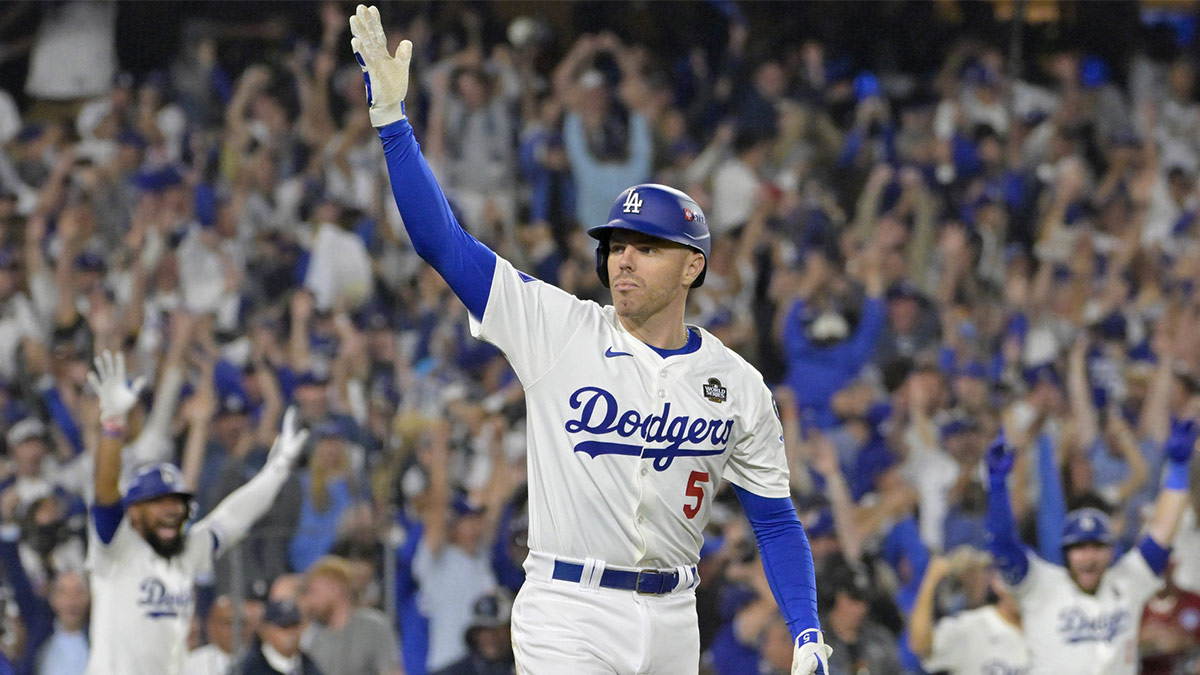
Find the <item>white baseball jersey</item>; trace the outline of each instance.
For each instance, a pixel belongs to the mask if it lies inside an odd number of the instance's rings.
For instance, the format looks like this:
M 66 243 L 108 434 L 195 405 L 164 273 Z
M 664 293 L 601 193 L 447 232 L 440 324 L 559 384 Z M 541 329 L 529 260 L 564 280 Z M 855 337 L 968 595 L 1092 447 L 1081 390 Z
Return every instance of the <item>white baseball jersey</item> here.
M 1063 567 L 1049 563 L 1030 553 L 1028 575 L 1013 589 L 1020 603 L 1023 628 L 1030 651 L 1035 656 L 1031 673 L 1087 675 L 1133 675 L 1138 672 L 1138 637 L 1144 606 L 1162 585 L 1161 579 L 1153 572 L 1137 548 L 1124 554 L 1103 576 L 1096 593 L 1089 595 L 1080 590 Z
M 1001 617 L 994 606 L 989 605 L 940 619 L 934 627 L 931 656 L 921 663 L 925 670 L 931 672 L 945 671 L 953 675 L 1022 675 L 1029 672 L 1031 660 L 1021 628 L 1010 623 Z
M 790 495 L 781 424 L 760 373 L 702 329 L 700 349 L 664 358 L 624 329 L 612 308 L 580 300 L 559 289 L 516 271 L 508 262 L 498 258 L 483 321 L 471 317 L 471 332 L 502 349 L 525 388 L 528 414 L 529 549 L 579 560 L 592 558 L 613 566 L 666 568 L 697 563 L 713 494 L 722 480 L 728 480 L 757 495 L 782 498 Z
M 194 606 L 193 588 L 196 575 L 212 572 L 215 540 L 203 521 L 185 532 L 186 543 L 183 551 L 169 560 L 159 556 L 132 526 L 127 517 L 122 520 L 109 544 L 102 544 L 93 524 L 90 528 L 89 563 L 92 598 L 88 675 L 176 675 L 182 672 L 188 654 L 186 640 Z

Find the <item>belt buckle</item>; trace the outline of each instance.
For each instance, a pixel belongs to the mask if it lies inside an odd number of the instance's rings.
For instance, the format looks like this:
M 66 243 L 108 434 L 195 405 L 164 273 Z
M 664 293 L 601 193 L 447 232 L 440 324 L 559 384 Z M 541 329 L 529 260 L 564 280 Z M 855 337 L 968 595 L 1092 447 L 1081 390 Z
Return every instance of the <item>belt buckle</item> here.
M 635 592 L 644 595 L 656 595 L 661 594 L 661 578 L 659 585 L 659 590 L 654 591 L 642 590 L 642 585 L 643 575 L 660 575 L 659 571 L 655 569 L 643 569 L 638 571 L 635 584 Z

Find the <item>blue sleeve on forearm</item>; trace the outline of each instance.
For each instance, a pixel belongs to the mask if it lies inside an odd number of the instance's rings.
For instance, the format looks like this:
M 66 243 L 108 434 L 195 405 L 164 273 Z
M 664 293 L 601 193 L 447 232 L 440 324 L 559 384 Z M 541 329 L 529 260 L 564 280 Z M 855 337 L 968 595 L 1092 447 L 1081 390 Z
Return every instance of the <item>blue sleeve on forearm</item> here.
M 763 567 L 779 608 L 785 619 L 794 641 L 804 630 L 820 628 L 817 604 L 815 573 L 810 546 L 791 500 L 787 497 L 769 498 L 756 495 L 734 484 L 734 489 L 754 531 L 761 555 Z
M 860 364 L 868 359 L 873 351 L 884 326 L 885 316 L 884 301 L 879 297 L 868 297 L 865 301 L 863 307 L 863 313 L 858 327 L 851 340 L 852 360 Z
M 111 542 L 124 515 L 124 510 L 121 502 L 109 505 L 92 504 L 91 509 L 93 523 L 101 542 L 107 545 Z
M 489 294 L 496 263 L 496 254 L 466 232 L 458 223 L 420 150 L 411 125 L 404 119 L 380 129 L 379 134 L 382 141 L 390 180 L 394 197 L 415 251 L 439 273 L 475 317 L 482 319 Z
M 988 494 L 986 522 L 987 526 L 990 550 L 1005 581 L 1010 585 L 1016 585 L 1026 577 L 1029 563 L 1023 546 L 1017 536 L 1016 524 L 1012 512 L 1007 487 L 1003 479 L 989 481 L 990 487 Z
M 1148 565 L 1155 574 L 1160 576 L 1166 571 L 1170 556 L 1170 549 L 1162 546 L 1147 534 L 1139 543 L 1138 548 Z
M 1055 461 L 1053 445 L 1048 435 L 1042 434 L 1037 438 L 1038 468 L 1041 489 L 1037 519 L 1039 554 L 1043 559 L 1058 565 L 1063 565 L 1061 548 L 1058 544 L 1066 518 L 1066 503 L 1062 488 L 1062 481 Z
M 81 430 L 63 401 L 57 388 L 48 388 L 42 391 L 42 398 L 53 422 L 70 444 L 76 456 L 85 450 Z

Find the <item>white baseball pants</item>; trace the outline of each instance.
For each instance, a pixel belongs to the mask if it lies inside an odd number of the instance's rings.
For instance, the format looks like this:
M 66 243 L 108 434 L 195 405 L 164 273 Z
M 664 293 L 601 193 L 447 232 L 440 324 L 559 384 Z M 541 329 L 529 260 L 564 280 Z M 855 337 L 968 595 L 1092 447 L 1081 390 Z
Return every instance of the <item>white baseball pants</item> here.
M 520 675 L 696 675 L 699 662 L 699 633 L 694 588 L 685 587 L 664 595 L 642 595 L 631 591 L 594 587 L 580 583 L 551 579 L 554 557 L 532 551 L 525 562 L 526 580 L 515 600 L 512 612 L 512 635 L 517 671 Z

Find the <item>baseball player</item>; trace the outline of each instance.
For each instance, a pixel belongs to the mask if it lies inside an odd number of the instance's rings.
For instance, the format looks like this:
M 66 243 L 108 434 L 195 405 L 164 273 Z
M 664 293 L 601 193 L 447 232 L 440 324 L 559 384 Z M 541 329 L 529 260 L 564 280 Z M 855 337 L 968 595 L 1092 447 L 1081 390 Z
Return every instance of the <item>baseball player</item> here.
M 91 508 L 89 562 L 93 598 L 88 675 L 135 674 L 180 674 L 187 656 L 186 639 L 193 610 L 193 587 L 196 576 L 211 572 L 215 558 L 237 544 L 274 501 L 306 439 L 307 431 L 297 431 L 294 410 L 289 410 L 265 466 L 256 476 L 217 505 L 207 517 L 185 530 L 192 497 L 175 466 L 165 463 L 150 464 L 136 471 L 123 496 L 118 487 L 127 412 L 135 405 L 144 380 L 127 383 L 123 354 L 105 351 L 95 359 L 96 370 L 87 379 L 98 396 L 103 433 L 95 460 L 95 500 Z
M 1170 543 L 1174 537 L 1186 506 L 1189 464 L 1199 433 L 1195 421 L 1174 422 L 1164 449 L 1168 462 L 1162 489 L 1156 501 L 1146 536 L 1132 549 L 1113 562 L 1112 538 L 1107 514 L 1090 507 L 1068 513 L 1061 542 L 1066 568 L 1051 564 L 1024 547 L 1018 539 L 1005 480 L 1014 462 L 1014 452 L 1001 434 L 988 450 L 989 491 L 987 521 L 995 563 L 1018 599 L 1024 632 L 1033 659 L 1031 673 L 1071 673 L 1081 675 L 1124 675 L 1138 672 L 1138 634 L 1144 606 L 1162 585 L 1161 576 L 1167 567 Z
M 995 602 L 944 617 L 933 623 L 936 588 L 943 579 L 963 573 L 963 568 L 970 564 L 969 558 L 957 553 L 949 559 L 935 555 L 929 562 L 917 598 L 910 615 L 909 642 L 913 653 L 919 657 L 926 672 L 942 672 L 952 675 L 1023 675 L 1029 671 L 1030 657 L 1022 631 L 1018 605 L 1016 600 L 989 568 L 985 573 L 989 576 L 990 591 L 997 597 Z
M 518 671 L 532 673 L 697 673 L 699 642 L 694 590 L 699 552 L 714 493 L 723 481 L 731 482 L 754 528 L 768 579 L 794 640 L 793 673 L 811 674 L 830 654 L 819 629 L 811 551 L 790 499 L 781 425 L 761 375 L 709 333 L 683 322 L 688 289 L 702 284 L 711 245 L 703 211 L 686 194 L 662 185 L 636 185 L 619 194 L 607 221 L 588 230 L 597 241 L 597 272 L 612 292 L 612 307 L 586 302 L 520 272 L 463 230 L 455 219 L 418 146 L 404 112 L 412 45 L 405 40 L 389 55 L 377 9 L 360 6 L 350 20 L 353 50 L 365 76 L 372 125 L 379 128 L 395 199 L 417 253 L 437 270 L 469 310 L 471 333 L 500 347 L 524 386 L 528 408 L 529 554 L 524 565 L 528 577 L 512 608 L 512 635 Z

